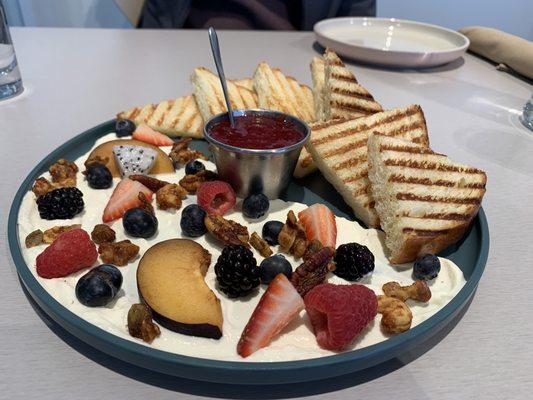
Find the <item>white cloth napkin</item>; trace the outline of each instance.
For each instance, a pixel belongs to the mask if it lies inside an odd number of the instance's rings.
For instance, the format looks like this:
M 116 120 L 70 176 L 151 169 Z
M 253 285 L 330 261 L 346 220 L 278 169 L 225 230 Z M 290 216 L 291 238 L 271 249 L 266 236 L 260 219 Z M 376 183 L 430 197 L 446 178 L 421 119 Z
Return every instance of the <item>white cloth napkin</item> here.
M 515 71 L 533 80 L 533 42 L 495 29 L 477 26 L 461 28 L 459 32 L 463 34 L 469 38 L 470 42 L 469 50 L 495 62 L 504 64 Z

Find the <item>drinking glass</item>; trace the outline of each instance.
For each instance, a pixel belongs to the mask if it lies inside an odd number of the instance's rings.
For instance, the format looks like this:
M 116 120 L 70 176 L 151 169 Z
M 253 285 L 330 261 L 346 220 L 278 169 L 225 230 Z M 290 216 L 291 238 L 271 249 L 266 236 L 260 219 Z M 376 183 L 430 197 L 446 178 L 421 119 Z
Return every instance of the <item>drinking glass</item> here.
M 23 88 L 22 80 L 18 66 L 17 61 L 8 26 L 4 9 L 0 0 L 0 100 L 12 97 L 22 92 Z
M 530 98 L 526 104 L 525 105 L 523 109 L 522 115 L 519 118 L 523 125 L 527 127 L 529 130 L 533 131 L 533 93 Z

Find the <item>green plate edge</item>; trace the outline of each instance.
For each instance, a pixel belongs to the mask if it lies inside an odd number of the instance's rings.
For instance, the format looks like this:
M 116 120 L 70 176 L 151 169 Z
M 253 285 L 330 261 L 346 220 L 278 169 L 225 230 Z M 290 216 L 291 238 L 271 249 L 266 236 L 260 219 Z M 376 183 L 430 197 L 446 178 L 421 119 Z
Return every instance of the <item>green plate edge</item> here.
M 430 338 L 446 326 L 462 309 L 473 295 L 485 268 L 489 250 L 489 232 L 485 212 L 481 208 L 469 232 L 463 240 L 446 254 L 463 269 L 467 282 L 457 295 L 440 311 L 424 322 L 404 333 L 392 337 L 385 341 L 365 348 L 314 359 L 283 362 L 237 362 L 213 360 L 179 355 L 159 350 L 115 336 L 89 323 L 68 310 L 55 300 L 38 282 L 23 259 L 17 232 L 18 213 L 23 196 L 30 190 L 35 178 L 47 170 L 50 164 L 68 152 L 81 154 L 89 149 L 84 145 L 114 130 L 114 120 L 109 120 L 74 137 L 49 154 L 31 171 L 18 190 L 12 203 L 8 221 L 8 238 L 11 254 L 22 282 L 34 300 L 51 318 L 76 337 L 101 351 L 131 364 L 169 375 L 202 381 L 237 384 L 278 384 L 302 382 L 329 378 L 355 372 L 377 365 L 407 352 Z M 460 259 L 473 259 L 473 266 L 465 271 Z M 317 194 L 305 193 L 303 201 L 316 202 Z M 334 206 L 335 212 L 345 217 L 347 212 Z M 291 188 L 287 196 L 291 199 Z

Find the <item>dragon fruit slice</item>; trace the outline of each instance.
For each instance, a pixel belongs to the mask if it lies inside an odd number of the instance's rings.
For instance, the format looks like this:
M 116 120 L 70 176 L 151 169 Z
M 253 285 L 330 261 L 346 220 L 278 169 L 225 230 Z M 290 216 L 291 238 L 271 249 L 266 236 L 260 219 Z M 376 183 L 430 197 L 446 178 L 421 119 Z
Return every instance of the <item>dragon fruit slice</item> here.
M 148 174 L 155 163 L 156 158 L 158 154 L 155 150 L 146 147 L 131 145 L 118 145 L 113 147 L 113 152 L 122 177 L 126 177 L 133 174 Z

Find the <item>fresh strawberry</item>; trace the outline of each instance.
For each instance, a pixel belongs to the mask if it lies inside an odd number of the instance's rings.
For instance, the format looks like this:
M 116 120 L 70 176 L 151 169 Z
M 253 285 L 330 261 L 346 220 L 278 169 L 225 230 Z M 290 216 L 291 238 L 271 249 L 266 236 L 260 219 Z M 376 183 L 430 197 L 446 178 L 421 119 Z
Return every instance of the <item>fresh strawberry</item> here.
M 154 130 L 148 126 L 144 124 L 140 124 L 133 133 L 132 137 L 137 140 L 157 146 L 172 146 L 174 142 L 167 136 L 161 133 Z
M 139 199 L 139 193 L 142 192 L 150 202 L 152 197 L 153 192 L 139 182 L 125 178 L 116 187 L 107 204 L 102 217 L 103 222 L 109 222 L 121 218 L 127 210 L 140 206 L 144 203 Z
M 277 335 L 305 306 L 302 298 L 284 274 L 280 273 L 271 282 L 260 300 L 242 333 L 237 346 L 237 353 L 243 357 L 246 357 L 269 344 L 273 337 Z
M 307 240 L 312 240 L 317 239 L 321 242 L 323 246 L 328 246 L 334 248 L 336 247 L 337 226 L 336 225 L 335 216 L 331 210 L 326 206 L 322 204 L 315 204 L 300 212 L 298 215 L 299 220 L 305 228 Z

